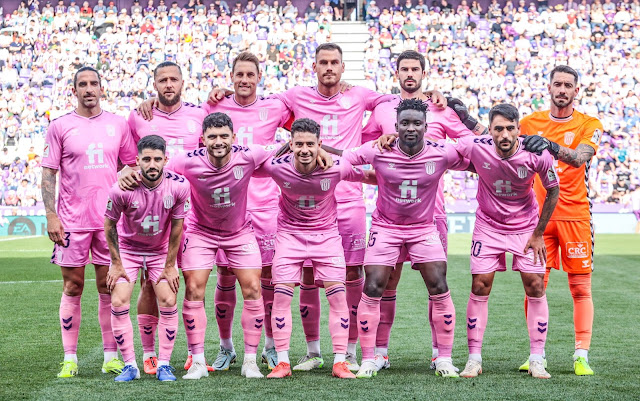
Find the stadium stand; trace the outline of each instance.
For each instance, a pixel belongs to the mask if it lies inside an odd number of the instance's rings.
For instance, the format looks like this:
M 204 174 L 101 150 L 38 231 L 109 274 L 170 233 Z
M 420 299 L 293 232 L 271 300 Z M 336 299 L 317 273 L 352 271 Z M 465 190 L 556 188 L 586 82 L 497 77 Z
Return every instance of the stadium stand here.
M 4 15 L 0 6 L 0 203 L 3 215 L 41 213 L 42 205 L 39 185 L 41 174 L 40 158 L 49 121 L 74 108 L 70 82 L 76 69 L 89 64 L 101 71 L 105 93 L 102 108 L 125 116 L 153 91 L 151 75 L 156 64 L 169 59 L 182 65 L 185 75 L 184 100 L 196 104 L 204 102 L 212 86 L 229 87 L 228 72 L 235 55 L 246 49 L 258 54 L 264 69 L 260 92 L 264 96 L 298 85 L 312 85 L 315 79 L 311 67 L 316 46 L 330 40 L 334 19 L 355 19 L 354 2 L 311 2 L 302 8 L 299 3 L 249 0 L 242 3 L 190 0 L 179 6 L 177 2 L 150 0 L 119 9 L 112 3 L 67 1 L 48 2 L 33 0 Z M 387 7 L 368 0 L 363 14 L 370 36 L 364 45 L 363 76 L 380 92 L 399 93 L 393 72 L 395 57 L 404 50 L 416 49 L 427 57 L 427 86 L 459 98 L 486 124 L 488 111 L 496 102 L 513 102 L 523 115 L 548 107 L 547 75 L 555 64 L 569 64 L 580 70 L 582 90 L 576 109 L 599 117 L 606 131 L 590 172 L 591 195 L 601 211 L 619 211 L 631 208 L 631 192 L 640 186 L 640 116 L 638 111 L 640 86 L 640 0 L 573 2 L 549 6 L 547 1 L 499 3 L 494 0 L 485 8 L 479 2 L 463 0 L 454 6 L 446 0 L 430 2 L 415 0 L 386 2 Z M 445 176 L 448 209 L 452 211 L 472 210 L 478 181 L 470 174 L 455 172 Z M 365 196 L 370 206 L 375 200 L 375 189 L 368 189 Z M 286 140 L 286 132 L 277 134 L 280 141 Z

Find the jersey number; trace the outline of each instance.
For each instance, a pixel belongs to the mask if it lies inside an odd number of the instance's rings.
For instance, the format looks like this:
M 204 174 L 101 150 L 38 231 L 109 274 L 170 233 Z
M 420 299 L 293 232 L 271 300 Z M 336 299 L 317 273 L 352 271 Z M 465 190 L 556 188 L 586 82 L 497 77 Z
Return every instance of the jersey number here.
M 375 245 L 377 232 L 370 232 L 369 240 L 367 245 L 368 247 L 372 247 Z
M 471 252 L 474 257 L 478 257 L 480 253 L 482 245 L 483 244 L 479 241 L 472 241 L 472 243 Z

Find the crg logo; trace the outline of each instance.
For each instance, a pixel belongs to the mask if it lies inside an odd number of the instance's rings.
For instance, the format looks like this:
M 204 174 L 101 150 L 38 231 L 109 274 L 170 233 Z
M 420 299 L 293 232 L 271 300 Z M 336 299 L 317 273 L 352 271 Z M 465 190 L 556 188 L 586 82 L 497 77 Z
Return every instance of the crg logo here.
M 567 242 L 566 247 L 567 254 L 568 258 L 586 258 L 588 255 L 588 250 L 589 250 L 587 242 Z

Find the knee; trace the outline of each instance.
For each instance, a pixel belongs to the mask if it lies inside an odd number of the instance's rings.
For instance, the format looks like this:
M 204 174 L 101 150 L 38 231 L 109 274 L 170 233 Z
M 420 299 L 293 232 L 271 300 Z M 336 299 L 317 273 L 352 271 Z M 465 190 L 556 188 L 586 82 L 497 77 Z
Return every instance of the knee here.
M 349 281 L 354 281 L 359 279 L 364 276 L 363 275 L 363 270 L 362 266 L 348 266 L 346 270 L 346 280 Z
M 192 301 L 200 301 L 204 300 L 204 291 L 198 283 L 188 282 L 185 286 L 185 299 Z
M 83 294 L 84 281 L 80 279 L 65 279 L 63 286 L 63 293 L 68 296 L 79 296 Z
M 483 296 L 488 296 L 490 293 L 492 286 L 487 284 L 487 283 L 480 281 L 475 281 L 472 283 L 472 287 L 471 291 L 474 295 Z
M 545 291 L 543 279 L 538 281 L 534 282 L 529 285 L 526 292 L 528 296 L 536 298 L 539 298 L 545 295 Z
M 385 287 L 384 283 L 381 279 L 372 278 L 371 280 L 367 279 L 365 282 L 363 291 L 367 296 L 377 298 L 381 297 L 384 291 Z
M 114 307 L 122 307 L 128 305 L 130 301 L 127 297 L 115 295 L 112 294 L 111 299 L 111 305 Z
M 583 298 L 591 298 L 591 274 L 581 275 L 569 274 L 569 286 L 571 294 L 574 299 Z
M 159 305 L 162 307 L 172 307 L 176 305 L 176 296 L 177 295 L 172 292 L 168 294 L 158 295 L 157 297 Z
M 259 299 L 261 294 L 260 291 L 260 284 L 258 280 L 255 280 L 255 282 L 248 283 L 243 285 L 241 289 L 242 291 L 243 298 L 246 300 L 255 300 Z
M 445 293 L 449 290 L 448 287 L 447 282 L 445 277 L 439 277 L 427 283 L 426 283 L 430 295 L 437 295 Z

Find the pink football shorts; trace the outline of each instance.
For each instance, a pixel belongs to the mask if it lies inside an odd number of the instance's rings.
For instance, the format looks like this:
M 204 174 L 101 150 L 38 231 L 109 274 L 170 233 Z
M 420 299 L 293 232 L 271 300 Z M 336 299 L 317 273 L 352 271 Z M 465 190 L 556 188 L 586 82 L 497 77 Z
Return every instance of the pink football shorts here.
M 151 282 L 155 283 L 161 275 L 165 265 L 167 255 L 139 255 L 120 252 L 120 255 L 123 267 L 131 283 L 136 283 L 140 269 L 142 269 L 144 278 Z M 125 278 L 120 278 L 116 283 L 126 282 Z M 162 281 L 167 282 L 164 278 Z
M 448 254 L 448 226 L 446 216 L 443 218 L 437 217 L 434 219 L 437 231 L 444 250 L 445 256 Z M 400 256 L 397 262 L 398 263 L 410 262 L 409 254 L 404 246 L 401 251 Z
M 473 232 L 471 249 L 470 268 L 472 274 L 484 274 L 499 271 L 506 271 L 506 251 L 513 254 L 512 270 L 528 273 L 545 273 L 545 263 L 539 261 L 534 266 L 533 259 L 533 252 L 530 248 L 526 254 L 523 252 L 532 232 L 517 234 L 508 234 L 492 232 L 492 231 L 480 228 L 476 225 Z
M 184 241 L 182 249 L 181 264 L 180 268 L 184 271 L 206 269 L 211 270 L 216 260 L 216 254 L 219 249 L 224 251 L 229 261 L 229 267 L 233 269 L 261 269 L 262 263 L 260 256 L 260 251 L 252 228 L 248 226 L 237 233 L 229 236 L 219 236 L 204 232 L 195 227 L 189 226 L 184 234 Z
M 277 228 L 277 222 L 278 208 L 271 209 L 263 210 L 247 211 L 250 218 L 256 239 L 260 250 L 262 262 L 262 266 L 271 266 L 275 250 L 275 239 Z M 228 259 L 223 251 L 219 250 L 216 256 L 216 266 L 229 266 Z
M 419 229 L 409 229 L 405 226 L 384 226 L 373 224 L 370 231 L 368 244 L 364 262 L 365 266 L 373 265 L 390 266 L 394 266 L 399 259 L 404 248 L 412 264 L 439 261 L 446 261 L 446 255 L 444 251 L 438 231 L 435 224 Z
M 64 240 L 65 244 L 62 246 L 55 244 L 52 256 L 50 262 L 57 265 L 65 267 L 83 267 L 90 263 L 95 265 L 106 266 L 110 266 L 110 255 L 105 235 L 104 230 L 96 230 L 92 231 L 65 232 Z
M 276 244 L 272 270 L 272 283 L 300 283 L 302 267 L 305 260 L 311 261 L 314 271 L 314 279 L 319 282 L 345 282 L 346 276 L 346 267 L 342 244 L 342 239 L 337 232 L 311 233 L 293 233 L 281 232 L 276 235 Z

